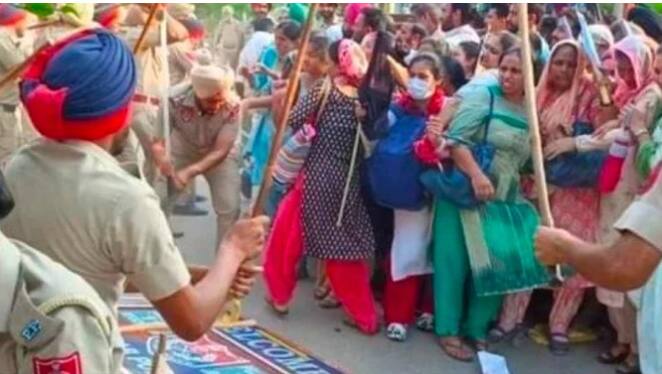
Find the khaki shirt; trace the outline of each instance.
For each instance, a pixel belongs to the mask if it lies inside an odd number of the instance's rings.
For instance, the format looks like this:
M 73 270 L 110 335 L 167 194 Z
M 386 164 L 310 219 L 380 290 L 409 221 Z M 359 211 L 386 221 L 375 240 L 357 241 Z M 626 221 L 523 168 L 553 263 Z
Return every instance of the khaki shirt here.
M 94 290 L 81 278 L 46 256 L 20 242 L 12 242 L 0 233 L 0 288 L 4 291 L 0 301 L 0 373 L 17 373 L 21 374 L 36 373 L 119 373 L 121 369 L 123 342 L 113 315 Z
M 220 134 L 225 131 L 238 134 L 240 125 L 239 104 L 224 107 L 218 113 L 211 115 L 203 114 L 196 105 L 193 91 L 190 87 L 183 93 L 171 98 L 170 109 L 170 121 L 172 132 L 172 142 L 173 150 L 195 153 L 198 157 L 203 157 L 213 149 Z M 238 154 L 240 137 L 236 135 L 236 140 L 229 156 L 234 156 Z
M 164 61 L 160 45 L 160 35 L 157 23 L 147 33 L 142 45 L 144 49 L 135 54 L 135 58 L 137 70 L 137 78 L 136 93 L 138 93 L 156 98 L 160 98 L 162 90 L 160 80 L 163 74 L 167 61 Z M 120 33 L 132 50 L 137 42 L 144 27 L 140 26 L 121 28 Z
M 186 40 L 169 45 L 169 56 L 168 54 L 169 62 L 170 86 L 175 85 L 182 82 L 187 78 L 196 58 L 194 52 L 193 46 L 189 40 Z
M 4 76 L 11 68 L 23 62 L 32 52 L 32 39 L 29 37 L 18 38 L 10 29 L 0 27 L 0 76 Z M 6 85 L 0 92 L 0 103 L 5 104 L 15 105 L 19 104 L 18 83 Z
M 82 141 L 57 142 L 45 139 L 40 139 L 18 151 L 8 165 L 5 173 L 9 188 L 16 201 L 16 207 L 1 224 L 4 234 L 23 241 L 45 253 L 88 281 L 110 308 L 115 311 L 127 277 L 149 300 L 155 301 L 169 296 L 190 283 L 190 276 L 172 235 L 156 194 L 147 183 L 123 169 L 111 155 L 93 143 Z
M 228 20 L 221 20 L 218 25 L 214 42 L 215 46 L 218 50 L 240 50 L 243 46 L 245 37 L 247 32 L 246 27 L 237 20 L 233 18 Z
M 662 252 L 662 172 L 654 177 L 655 179 L 643 195 L 632 203 L 615 224 L 615 228 L 622 231 L 627 230 L 637 235 Z

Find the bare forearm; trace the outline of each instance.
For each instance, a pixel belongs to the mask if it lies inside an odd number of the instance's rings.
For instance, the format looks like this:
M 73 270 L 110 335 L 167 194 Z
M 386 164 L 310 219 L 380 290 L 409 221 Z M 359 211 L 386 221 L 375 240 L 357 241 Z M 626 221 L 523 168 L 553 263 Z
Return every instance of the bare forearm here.
M 222 150 L 214 150 L 209 153 L 203 158 L 187 167 L 187 170 L 191 177 L 192 178 L 198 175 L 206 173 L 209 170 L 221 163 L 227 157 L 229 153 L 229 149 L 224 149 Z
M 252 98 L 244 99 L 243 104 L 245 110 L 248 110 L 260 108 L 269 108 L 272 103 L 272 99 L 273 99 L 271 95 L 267 96 Z
M 160 300 L 154 301 L 154 305 L 172 330 L 179 337 L 188 341 L 195 341 L 207 332 L 223 309 L 235 276 L 243 260 L 240 252 L 231 248 L 222 248 L 221 253 L 214 264 L 204 276 L 197 283 L 188 285 L 170 296 Z
M 470 150 L 464 146 L 460 146 L 453 147 L 451 153 L 453 160 L 459 169 L 470 177 L 474 177 L 483 173 L 479 166 L 476 162 Z
M 652 251 L 642 248 L 648 244 L 633 234 L 626 233 L 611 246 L 597 245 L 584 242 L 576 238 L 568 238 L 565 247 L 567 262 L 588 280 L 602 287 L 619 291 L 627 291 L 641 287 L 649 279 L 659 262 L 659 252 L 652 250 Z
M 194 315 L 200 322 L 206 332 L 213 324 L 222 311 L 224 306 L 228 299 L 229 292 L 236 274 L 244 259 L 243 257 L 237 255 L 237 251 L 230 248 L 225 248 L 221 247 L 219 250 L 219 255 L 215 263 L 204 278 L 194 285 L 196 304 Z

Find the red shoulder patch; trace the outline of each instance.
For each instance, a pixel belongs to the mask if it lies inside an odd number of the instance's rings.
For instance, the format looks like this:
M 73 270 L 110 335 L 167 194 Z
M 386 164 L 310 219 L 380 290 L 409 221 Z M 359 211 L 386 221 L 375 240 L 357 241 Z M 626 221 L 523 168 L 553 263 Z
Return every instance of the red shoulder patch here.
M 80 356 L 78 352 L 77 352 L 65 357 L 58 357 L 41 359 L 35 357 L 33 360 L 33 374 L 81 374 L 83 373 L 80 360 Z
M 178 109 L 181 120 L 186 123 L 190 122 L 193 118 L 195 114 L 195 110 L 192 108 L 185 105 L 183 105 L 179 108 Z

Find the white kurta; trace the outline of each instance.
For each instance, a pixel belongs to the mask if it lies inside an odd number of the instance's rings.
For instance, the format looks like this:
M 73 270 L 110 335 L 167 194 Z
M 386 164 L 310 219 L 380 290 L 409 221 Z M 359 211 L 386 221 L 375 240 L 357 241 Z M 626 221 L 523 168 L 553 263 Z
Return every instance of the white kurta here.
M 428 250 L 431 240 L 432 210 L 428 207 L 418 211 L 394 210 L 394 235 L 391 253 L 391 269 L 393 280 L 398 281 L 411 276 L 430 274 L 433 272 L 430 255 L 428 257 Z

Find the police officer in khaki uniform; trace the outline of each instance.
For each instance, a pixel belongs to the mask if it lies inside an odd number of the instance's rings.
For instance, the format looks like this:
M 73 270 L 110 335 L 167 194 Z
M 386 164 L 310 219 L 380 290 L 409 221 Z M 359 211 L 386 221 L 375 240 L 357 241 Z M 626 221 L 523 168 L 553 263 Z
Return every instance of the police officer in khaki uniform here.
M 83 279 L 34 249 L 20 242 L 9 240 L 0 232 L 0 287 L 4 295 L 0 300 L 0 373 L 50 373 L 54 372 L 81 373 L 120 373 L 123 346 L 117 325 L 110 310 L 94 290 Z M 0 174 L 0 219 L 6 216 L 14 205 Z
M 215 51 L 216 61 L 219 66 L 228 66 L 235 70 L 237 69 L 239 54 L 245 43 L 246 27 L 236 19 L 232 7 L 225 5 L 222 10 L 222 17 L 218 24 L 213 44 Z
M 9 4 L 0 4 L 0 76 L 4 76 L 11 68 L 23 62 L 32 52 L 32 38 L 25 34 L 28 20 L 27 13 Z M 11 154 L 29 139 L 35 135 L 19 103 L 17 85 L 8 83 L 0 92 L 0 166 L 4 166 Z
M 159 177 L 151 155 L 151 149 L 156 140 L 164 138 L 158 122 L 158 115 L 160 104 L 160 99 L 163 89 L 161 82 L 164 77 L 164 70 L 168 61 L 164 59 L 165 55 L 162 51 L 159 24 L 163 18 L 167 16 L 167 45 L 188 39 L 188 33 L 185 27 L 162 9 L 159 9 L 153 22 L 145 37 L 140 49 L 135 55 L 136 65 L 138 69 L 138 78 L 136 90 L 133 100 L 133 114 L 131 122 L 131 127 L 135 136 L 130 134 L 129 143 L 125 150 L 118 158 L 122 163 L 134 162 L 144 168 L 145 177 L 150 184 L 154 184 Z M 149 5 L 133 5 L 128 9 L 124 24 L 127 26 L 120 29 L 120 33 L 125 39 L 130 47 L 134 47 L 140 37 L 149 14 Z
M 12 242 L 0 233 L 0 285 L 5 296 L 0 299 L 0 373 L 120 373 L 123 345 L 117 325 L 112 313 L 94 290 L 79 276 L 35 250 L 20 242 Z
M 183 25 L 186 29 L 188 33 L 188 37 L 184 40 L 168 45 L 169 50 L 168 57 L 169 65 L 170 85 L 174 86 L 188 79 L 190 71 L 196 60 L 196 55 L 195 51 L 200 48 L 205 35 L 204 25 L 196 19 L 194 12 L 195 8 L 192 4 L 171 4 L 167 6 L 169 14 Z
M 200 273 L 195 285 L 174 241 L 156 193 L 139 175 L 121 167 L 114 157 L 123 151 L 128 135 L 129 109 L 136 82 L 136 67 L 131 52 L 123 41 L 105 29 L 93 29 L 76 35 L 62 46 L 58 53 L 39 55 L 33 64 L 45 70 L 25 78 L 21 83 L 25 93 L 22 97 L 36 128 L 45 137 L 21 149 L 7 166 L 7 181 L 17 203 L 16 207 L 1 226 L 6 234 L 37 248 L 88 281 L 111 310 L 115 311 L 127 279 L 152 302 L 175 333 L 185 339 L 194 340 L 200 337 L 216 319 L 231 294 L 244 295 L 254 283 L 255 269 L 241 267 L 243 262 L 258 255 L 265 238 L 266 223 L 264 218 L 236 223 L 220 244 L 223 249 L 207 272 Z M 66 88 L 67 96 L 59 108 L 56 100 L 43 100 L 45 96 L 56 94 Z M 87 80 L 77 79 L 80 74 L 86 74 Z M 76 61 L 76 69 L 71 69 L 72 58 Z M 31 94 L 38 88 L 41 95 Z
M 217 239 L 221 239 L 239 216 L 240 185 L 238 153 L 238 136 L 240 124 L 240 101 L 234 90 L 234 75 L 230 68 L 207 65 L 198 65 L 191 70 L 191 87 L 183 93 L 171 99 L 170 112 L 170 120 L 172 131 L 171 139 L 173 166 L 169 165 L 165 157 L 160 157 L 163 172 L 171 175 L 180 194 L 199 175 L 203 176 L 210 185 L 212 204 L 217 216 Z M 171 195 L 170 201 L 175 200 Z

